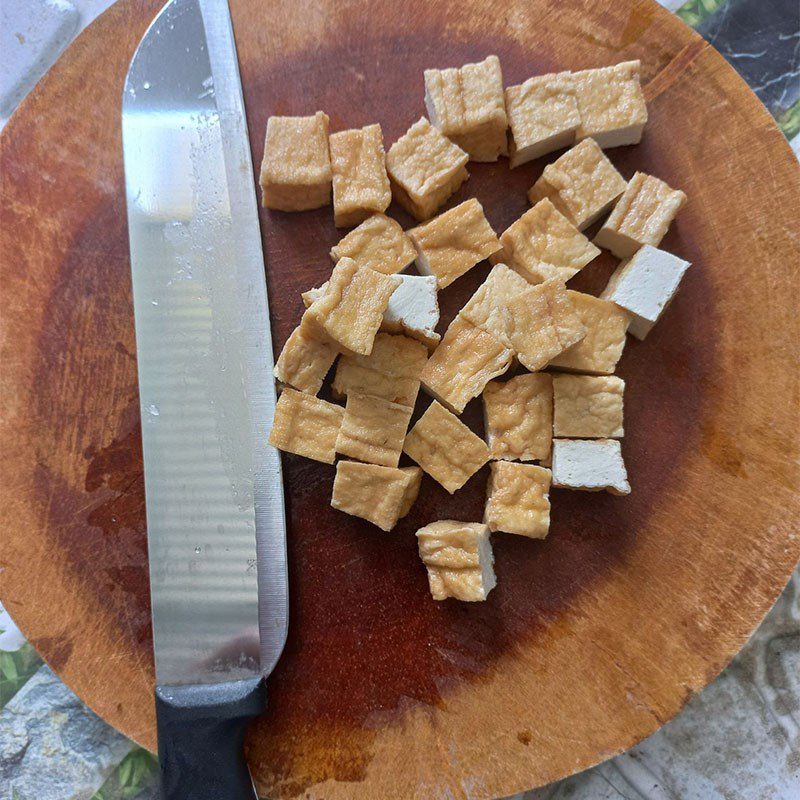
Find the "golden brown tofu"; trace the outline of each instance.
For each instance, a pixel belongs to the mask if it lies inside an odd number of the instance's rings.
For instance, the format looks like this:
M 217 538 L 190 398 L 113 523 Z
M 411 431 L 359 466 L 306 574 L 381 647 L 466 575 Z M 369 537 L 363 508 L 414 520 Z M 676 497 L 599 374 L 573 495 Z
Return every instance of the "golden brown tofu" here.
M 322 400 L 312 395 L 285 388 L 279 397 L 269 438 L 270 444 L 281 450 L 333 465 L 335 459 L 335 445 L 345 410 L 342 407 Z
M 513 378 L 504 383 L 492 381 L 487 384 L 482 396 L 483 402 L 485 426 L 491 459 L 549 462 L 553 435 L 553 399 L 552 376 L 546 373 L 526 373 Z
M 284 211 L 296 211 L 318 208 L 329 204 L 331 197 L 332 174 L 328 142 L 328 116 L 321 111 L 311 117 L 289 117 L 273 116 L 268 119 L 264 153 L 260 174 L 263 206 Z
M 399 204 L 418 220 L 422 221 L 431 217 L 461 185 L 468 177 L 466 166 L 469 155 L 448 139 L 424 118 L 420 118 L 387 152 L 386 163 L 393 195 Z
M 420 375 L 423 385 L 427 392 L 450 410 L 460 414 L 468 402 L 482 392 L 488 381 L 504 373 L 512 362 L 513 352 L 494 336 L 469 322 L 459 315 L 451 323 L 438 346 L 431 356 Z
M 624 435 L 623 422 L 623 407 L 624 381 L 616 376 L 562 375 L 553 375 L 554 408 L 553 417 L 553 432 L 555 437 L 564 438 L 620 438 Z
M 499 156 L 507 153 L 507 120 L 500 63 L 497 56 L 491 55 L 481 62 L 465 64 L 462 68 L 430 69 L 424 71 L 425 93 L 425 103 L 431 123 L 468 154 L 473 161 L 496 161 Z
M 610 251 L 620 259 L 628 258 L 645 244 L 657 247 L 686 199 L 686 195 L 681 191 L 673 189 L 660 179 L 636 171 L 611 214 L 595 237 L 596 244 Z
M 420 467 L 452 494 L 458 489 L 489 460 L 488 448 L 483 440 L 474 433 L 452 413 L 434 400 L 426 411 L 407 435 L 403 449 Z
M 535 284 L 553 278 L 566 282 L 601 253 L 546 197 L 528 210 L 499 237 L 503 250 L 490 258 L 494 263 L 504 262 L 531 283 Z
M 499 531 L 540 539 L 546 538 L 549 529 L 550 517 L 549 491 L 552 477 L 550 470 L 540 466 L 502 461 L 495 461 L 490 464 L 491 471 L 487 487 L 487 496 L 484 521 L 492 532 Z
M 511 299 L 530 289 L 530 284 L 522 277 L 504 264 L 497 264 L 493 268 L 487 278 L 461 310 L 460 315 L 463 319 L 488 332 L 507 347 L 511 346 L 506 327 L 506 308 Z
M 346 408 L 336 444 L 337 453 L 369 463 L 394 467 L 398 465 L 413 408 L 388 401 L 379 397 L 350 393 L 347 398 Z
M 333 189 L 334 220 L 336 227 L 346 227 L 359 224 L 372 214 L 385 211 L 391 201 L 391 192 L 385 165 L 385 156 L 381 128 L 378 123 L 359 129 L 353 129 L 331 134 L 329 139 Z
M 427 569 L 430 591 L 434 600 L 456 599 L 462 601 L 484 601 L 496 583 L 493 567 L 494 562 L 488 526 L 480 523 L 467 523 L 449 520 L 442 520 L 423 527 L 416 533 L 420 556 Z
M 586 336 L 586 331 L 562 283 L 555 278 L 527 289 L 507 304 L 507 327 L 509 339 L 520 363 L 532 372 L 540 370 L 556 356 Z
M 368 267 L 382 274 L 394 274 L 402 271 L 412 263 L 417 256 L 415 247 L 398 222 L 383 214 L 373 214 L 342 238 L 331 250 L 330 254 L 334 264 L 344 257 L 352 258 L 359 267 Z
M 399 519 L 407 515 L 417 497 L 423 472 L 417 467 L 396 468 L 349 461 L 340 461 L 337 466 L 331 503 L 332 507 L 345 513 L 365 519 L 385 531 L 391 531 Z
M 527 195 L 533 205 L 547 197 L 559 211 L 581 231 L 607 213 L 625 190 L 626 182 L 593 139 L 585 139 L 546 167 Z
M 622 354 L 626 339 L 625 335 L 630 318 L 627 312 L 612 302 L 579 292 L 568 290 L 568 295 L 586 331 L 586 336 L 578 343 L 552 359 L 551 366 L 564 370 L 594 374 L 612 374 Z
M 281 352 L 273 371 L 275 377 L 280 381 L 308 394 L 316 395 L 319 391 L 323 381 L 334 362 L 338 353 L 336 347 L 324 338 L 304 314 L 300 324 L 288 338 Z
M 419 252 L 416 261 L 419 272 L 424 275 L 436 276 L 439 289 L 446 287 L 481 261 L 500 250 L 501 246 L 497 237 L 487 220 L 480 202 L 473 198 L 444 213 L 427 223 L 406 231 Z

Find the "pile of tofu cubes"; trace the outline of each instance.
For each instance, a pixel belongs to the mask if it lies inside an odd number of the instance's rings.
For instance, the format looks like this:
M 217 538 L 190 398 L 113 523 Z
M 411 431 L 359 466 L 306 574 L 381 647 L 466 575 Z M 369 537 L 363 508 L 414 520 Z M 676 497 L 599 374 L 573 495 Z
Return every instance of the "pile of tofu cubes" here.
M 504 89 L 499 58 L 491 55 L 482 62 L 449 69 L 424 71 L 426 117 L 419 119 L 385 153 L 380 124 L 329 134 L 327 115 L 269 118 L 260 180 L 264 206 L 288 212 L 317 208 L 332 202 L 336 227 L 353 227 L 330 252 L 334 265 L 327 282 L 302 294 L 306 310 L 276 361 L 275 376 L 282 385 L 270 438 L 276 448 L 336 466 L 331 506 L 390 531 L 415 503 L 424 472 L 453 494 L 489 461 L 490 471 L 483 522 L 440 520 L 416 532 L 434 599 L 484 600 L 495 584 L 490 532 L 504 532 L 537 539 L 547 536 L 550 519 L 549 488 L 630 493 L 622 452 L 624 380 L 614 375 L 629 333 L 642 340 L 670 302 L 689 263 L 657 248 L 686 196 L 654 176 L 638 172 L 626 181 L 603 150 L 639 142 L 648 117 L 636 60 L 602 68 L 537 76 Z M 508 156 L 511 168 L 564 147 L 569 149 L 546 166 L 527 194 L 532 207 L 498 237 L 475 198 L 438 213 L 468 177 L 467 163 Z M 485 259 L 494 267 L 440 337 L 437 295 Z M 568 289 L 565 283 L 598 256 L 603 247 L 622 260 L 599 298 Z M 480 395 L 485 413 L 485 437 L 479 436 L 458 418 L 469 401 Z M 385 214 L 393 198 L 421 224 L 407 231 Z M 420 385 L 434 399 L 409 431 Z M 335 361 L 332 393 L 344 406 L 317 396 Z M 591 242 L 581 231 L 606 218 Z M 418 466 L 398 466 L 403 452 Z M 513 365 L 516 377 L 498 381 Z M 418 274 L 404 272 L 414 263 Z

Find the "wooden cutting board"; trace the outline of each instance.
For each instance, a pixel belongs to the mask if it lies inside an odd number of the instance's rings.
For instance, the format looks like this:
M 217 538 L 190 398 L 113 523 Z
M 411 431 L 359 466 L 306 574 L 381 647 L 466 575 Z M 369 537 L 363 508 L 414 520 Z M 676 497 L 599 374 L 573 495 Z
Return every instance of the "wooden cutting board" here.
M 233 11 L 254 161 L 260 162 L 267 116 L 327 110 L 334 130 L 380 121 L 389 144 L 424 112 L 422 70 L 499 54 L 508 85 L 536 73 L 641 59 L 651 118 L 641 145 L 609 152 L 625 176 L 644 169 L 685 190 L 690 198 L 663 247 L 694 262 L 673 305 L 645 343 L 629 341 L 619 372 L 627 380 L 624 452 L 634 492 L 628 498 L 554 491 L 551 534 L 545 542 L 495 535 L 498 587 L 483 605 L 432 602 L 416 552 L 414 529 L 436 518 L 481 519 L 486 469 L 452 498 L 427 477 L 412 514 L 390 535 L 328 507 L 334 469 L 292 457 L 285 458 L 291 580 L 291 632 L 285 654 L 270 682 L 270 707 L 249 737 L 249 758 L 262 791 L 278 798 L 489 798 L 544 784 L 618 753 L 661 726 L 726 665 L 778 596 L 800 554 L 798 499 L 798 297 L 800 169 L 772 119 L 722 58 L 681 22 L 649 0 L 443 0 L 409 3 L 398 0 L 233 0 Z M 21 107 L 2 135 L 2 277 L 1 596 L 12 615 L 53 668 L 99 715 L 144 745 L 154 747 L 151 644 L 139 419 L 120 141 L 120 95 L 129 58 L 161 0 L 122 0 L 81 36 Z M 302 214 L 261 213 L 275 341 L 280 347 L 301 314 L 300 290 L 320 283 L 331 269 L 327 250 L 337 239 L 330 208 Z M 542 169 L 541 161 L 511 172 L 503 162 L 470 166 L 471 178 L 451 202 L 477 195 L 498 231 L 526 210 L 525 191 Z M 484 266 L 442 292 L 445 324 L 488 271 Z M 577 288 L 599 292 L 615 264 L 605 255 L 576 280 Z M 465 418 L 479 426 L 480 409 L 473 403 Z

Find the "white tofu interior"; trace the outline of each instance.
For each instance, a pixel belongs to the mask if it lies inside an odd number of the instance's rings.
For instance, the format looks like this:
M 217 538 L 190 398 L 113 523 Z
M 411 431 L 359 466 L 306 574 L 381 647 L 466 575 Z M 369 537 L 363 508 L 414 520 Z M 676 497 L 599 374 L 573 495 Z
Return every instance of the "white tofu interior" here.
M 478 544 L 478 554 L 481 573 L 481 583 L 484 598 L 486 598 L 491 590 L 496 586 L 496 577 L 493 566 L 494 562 L 493 550 L 491 544 L 490 535 L 488 532 L 484 535 L 479 535 L 477 540 Z
M 437 297 L 437 278 L 432 276 L 397 275 L 401 282 L 391 297 L 383 318 L 381 329 L 393 333 L 403 333 L 426 342 L 435 342 L 440 338 L 434 330 L 439 320 L 439 309 Z
M 567 439 L 558 439 L 553 441 L 552 470 L 552 483 L 553 487 L 593 491 L 606 490 L 614 494 L 629 494 L 630 490 L 619 441 L 608 439 L 589 440 Z

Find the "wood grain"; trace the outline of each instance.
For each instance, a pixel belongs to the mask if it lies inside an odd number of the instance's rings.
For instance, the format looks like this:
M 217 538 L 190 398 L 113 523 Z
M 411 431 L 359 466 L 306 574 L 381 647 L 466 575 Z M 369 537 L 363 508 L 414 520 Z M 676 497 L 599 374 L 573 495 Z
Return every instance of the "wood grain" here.
M 799 369 L 798 295 L 800 178 L 796 160 L 768 114 L 720 56 L 679 21 L 649 0 L 546 0 L 399 2 L 395 0 L 236 0 L 232 4 L 255 164 L 268 115 L 326 110 L 334 130 L 380 121 L 388 145 L 423 113 L 422 70 L 499 54 L 509 85 L 539 72 L 642 59 L 651 118 L 641 145 L 609 153 L 626 177 L 642 168 L 685 190 L 690 201 L 662 246 L 694 262 L 672 307 L 644 343 L 630 341 L 619 371 L 628 383 L 624 448 L 634 492 L 628 499 L 554 491 L 552 533 L 544 543 L 496 536 L 498 589 L 479 607 L 430 602 L 412 531 L 437 518 L 481 519 L 486 469 L 453 498 L 427 477 L 413 513 L 389 536 L 329 508 L 333 468 L 291 457 L 284 459 L 291 563 L 291 633 L 285 654 L 270 682 L 270 708 L 249 736 L 249 758 L 262 791 L 281 798 L 484 798 L 505 795 L 568 775 L 629 747 L 668 720 L 727 664 L 774 601 L 798 559 Z M 81 36 L 21 107 L 3 133 L 1 149 L 2 389 L 0 513 L 3 534 L 0 594 L 13 617 L 62 678 L 105 719 L 141 743 L 154 747 L 151 642 L 135 352 L 121 166 L 119 103 L 126 64 L 161 0 L 122 0 Z M 328 247 L 338 239 L 330 209 L 294 215 L 264 212 L 261 219 L 275 341 L 280 347 L 301 314 L 300 290 L 320 283 L 330 269 Z M 505 163 L 470 165 L 471 177 L 451 204 L 476 195 L 499 231 L 526 209 L 525 192 L 543 168 L 541 160 L 511 172 Z M 484 265 L 443 292 L 444 325 L 488 271 Z M 615 264 L 605 255 L 575 281 L 576 288 L 599 292 Z M 479 409 L 472 403 L 464 418 L 479 425 Z

